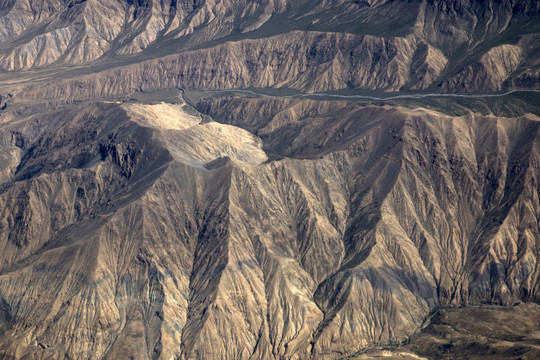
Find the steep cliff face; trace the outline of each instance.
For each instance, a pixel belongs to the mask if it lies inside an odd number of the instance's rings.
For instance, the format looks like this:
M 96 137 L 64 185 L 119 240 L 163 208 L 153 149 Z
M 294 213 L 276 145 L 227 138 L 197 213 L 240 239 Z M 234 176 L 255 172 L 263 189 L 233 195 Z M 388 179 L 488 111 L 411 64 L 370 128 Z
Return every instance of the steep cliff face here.
M 427 110 L 338 102 L 238 98 L 202 101 L 197 107 L 221 123 L 209 121 L 181 104 L 100 103 L 29 118 L 3 126 L 7 146 L 17 131 L 26 142 L 18 147 L 21 160 L 11 178 L 2 184 L 2 264 L 0 272 L 0 292 L 2 307 L 0 348 L 4 357 L 53 358 L 63 357 L 114 358 L 129 356 L 141 358 L 335 358 L 353 353 L 365 346 L 403 341 L 417 330 L 425 317 L 435 306 L 489 303 L 510 304 L 517 300 L 538 301 L 538 170 L 539 164 L 538 119 L 533 116 L 509 119 L 471 115 L 456 118 Z

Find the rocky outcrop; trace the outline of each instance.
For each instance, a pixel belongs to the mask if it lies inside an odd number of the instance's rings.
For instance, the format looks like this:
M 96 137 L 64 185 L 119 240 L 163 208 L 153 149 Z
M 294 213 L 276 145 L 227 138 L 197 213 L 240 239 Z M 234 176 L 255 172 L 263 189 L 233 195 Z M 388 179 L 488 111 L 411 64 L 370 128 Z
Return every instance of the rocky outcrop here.
M 422 90 L 433 84 L 443 72 L 448 62 L 448 60 L 441 51 L 425 43 L 419 45 L 411 61 L 408 88 L 412 90 Z
M 523 61 L 523 56 L 522 49 L 516 45 L 501 45 L 490 50 L 485 54 L 476 62 L 460 71 L 459 73 L 442 84 L 442 91 L 458 92 L 464 89 L 471 92 L 477 92 L 488 91 L 490 92 L 502 90 L 504 84 Z

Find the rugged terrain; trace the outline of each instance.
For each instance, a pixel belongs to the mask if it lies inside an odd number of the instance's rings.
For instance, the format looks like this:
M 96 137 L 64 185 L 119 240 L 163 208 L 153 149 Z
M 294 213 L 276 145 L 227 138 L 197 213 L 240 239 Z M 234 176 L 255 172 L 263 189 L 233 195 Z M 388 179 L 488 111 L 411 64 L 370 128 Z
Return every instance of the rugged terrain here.
M 292 88 L 307 91 L 321 91 L 345 89 L 365 89 L 386 91 L 434 89 L 446 92 L 479 92 L 539 88 L 540 4 L 534 0 L 522 1 L 512 0 L 483 2 L 442 0 L 402 2 L 386 1 L 298 1 L 268 0 L 257 2 L 235 1 L 204 1 L 110 0 L 106 1 L 4 0 L 0 4 L 0 68 L 7 70 L 32 69 L 31 73 L 6 73 L 4 85 L 16 86 L 31 97 L 93 98 L 143 89 L 147 90 L 177 86 L 213 89 L 248 87 Z M 47 88 L 30 89 L 43 82 L 47 84 Z
M 128 355 L 148 357 L 263 358 L 284 356 L 324 358 L 350 354 L 368 345 L 402 342 L 420 326 L 429 312 L 437 306 L 491 303 L 509 305 L 519 300 L 538 301 L 538 166 L 538 117 L 532 114 L 513 118 L 480 115 L 450 116 L 430 110 L 383 105 L 362 105 L 352 102 L 238 97 L 201 100 L 197 107 L 221 123 L 206 119 L 184 103 L 92 103 L 36 115 L 3 126 L 4 142 L 17 141 L 28 144 L 18 151 L 7 147 L 2 195 L 2 274 L 0 280 L 4 316 L 2 346 L 5 356 L 68 357 L 116 358 Z
M 40 1 L 0 0 L 0 267 L 0 359 L 289 359 L 486 357 L 533 358 L 539 355 L 540 247 L 540 117 L 539 78 L 540 4 L 536 1 L 254 1 Z

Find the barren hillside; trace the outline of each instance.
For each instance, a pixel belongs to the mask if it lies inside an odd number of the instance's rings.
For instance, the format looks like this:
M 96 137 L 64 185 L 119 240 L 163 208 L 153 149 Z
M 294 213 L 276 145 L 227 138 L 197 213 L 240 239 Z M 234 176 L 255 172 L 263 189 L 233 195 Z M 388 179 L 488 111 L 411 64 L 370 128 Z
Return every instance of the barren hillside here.
M 539 77 L 540 5 L 537 1 L 290 1 L 0 0 L 0 323 L 0 359 L 249 359 L 482 358 L 535 358 L 539 355 L 540 249 L 540 117 Z

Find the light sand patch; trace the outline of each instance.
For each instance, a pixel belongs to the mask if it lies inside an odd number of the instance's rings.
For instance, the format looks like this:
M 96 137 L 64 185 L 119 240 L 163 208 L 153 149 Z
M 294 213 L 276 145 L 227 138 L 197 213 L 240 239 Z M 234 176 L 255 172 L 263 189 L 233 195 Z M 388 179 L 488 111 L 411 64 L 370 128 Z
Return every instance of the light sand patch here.
M 262 141 L 258 137 L 239 127 L 212 122 L 201 124 L 201 116 L 190 114 L 185 111 L 185 105 L 177 104 L 161 103 L 152 105 L 148 104 L 124 104 L 123 107 L 132 119 L 143 126 L 147 126 L 162 130 L 162 135 L 168 145 L 172 155 L 182 162 L 197 166 L 201 166 L 218 158 L 227 156 L 236 161 L 252 164 L 260 164 L 268 159 L 262 148 Z
M 182 131 L 167 132 L 166 136 L 172 152 L 180 158 L 185 160 L 190 159 L 200 163 L 208 163 L 218 158 L 227 156 L 234 160 L 251 164 L 258 164 L 267 160 L 266 154 L 262 148 L 262 141 L 257 137 L 245 130 L 234 126 L 211 122 L 212 123 L 201 124 Z
M 185 105 L 164 103 L 149 105 L 151 104 L 126 104 L 123 106 L 133 120 L 144 126 L 148 126 L 161 129 L 182 130 L 198 124 L 201 120 L 200 116 L 188 114 L 184 109 Z

